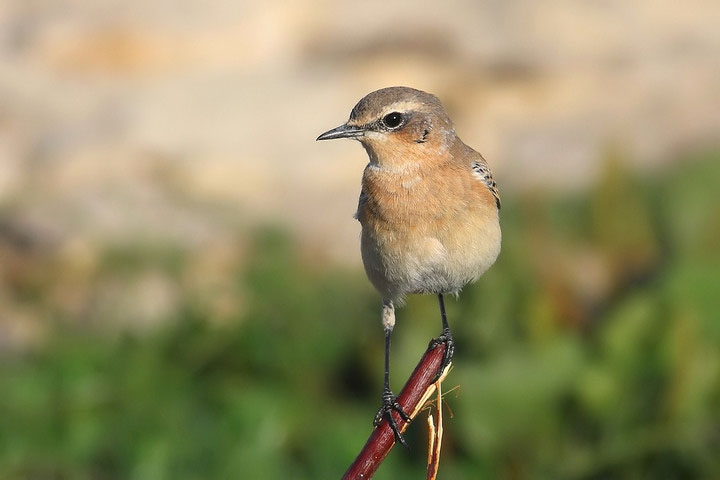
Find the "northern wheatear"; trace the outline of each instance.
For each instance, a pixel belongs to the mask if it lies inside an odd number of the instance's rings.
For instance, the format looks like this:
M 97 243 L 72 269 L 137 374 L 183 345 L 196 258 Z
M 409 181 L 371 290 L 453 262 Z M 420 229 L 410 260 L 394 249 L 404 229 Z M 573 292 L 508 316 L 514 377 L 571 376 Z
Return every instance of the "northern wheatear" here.
M 369 279 L 382 296 L 382 322 L 385 333 L 385 366 L 382 405 L 375 419 L 376 426 L 386 417 L 398 441 L 405 444 L 391 412 L 395 409 L 405 421 L 411 421 L 399 404 L 389 385 L 390 338 L 395 322 L 394 305 L 401 304 L 407 294 L 438 294 L 443 333 L 431 343 L 446 342 L 445 358 L 439 374 L 450 361 L 454 348 L 444 306 L 443 294 L 457 294 L 463 286 L 478 279 L 495 261 L 500 251 L 501 233 L 499 222 L 500 197 L 490 169 L 484 158 L 457 137 L 453 124 L 436 96 L 409 87 L 389 87 L 368 94 L 352 109 L 349 120 L 345 124 L 321 134 L 316 140 L 352 138 L 361 142 L 369 157 L 369 163 L 364 170 L 356 217 L 362 225 L 361 242 L 362 259 Z

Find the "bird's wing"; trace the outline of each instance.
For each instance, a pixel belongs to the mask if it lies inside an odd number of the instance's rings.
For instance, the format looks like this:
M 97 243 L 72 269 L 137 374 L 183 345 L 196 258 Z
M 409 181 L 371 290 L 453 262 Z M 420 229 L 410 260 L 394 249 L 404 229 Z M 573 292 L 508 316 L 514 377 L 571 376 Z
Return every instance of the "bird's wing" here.
M 473 160 L 471 166 L 476 177 L 481 180 L 490 191 L 495 199 L 498 210 L 501 208 L 501 202 L 496 182 L 495 182 L 491 171 L 487 163 L 482 156 L 479 156 L 479 160 Z

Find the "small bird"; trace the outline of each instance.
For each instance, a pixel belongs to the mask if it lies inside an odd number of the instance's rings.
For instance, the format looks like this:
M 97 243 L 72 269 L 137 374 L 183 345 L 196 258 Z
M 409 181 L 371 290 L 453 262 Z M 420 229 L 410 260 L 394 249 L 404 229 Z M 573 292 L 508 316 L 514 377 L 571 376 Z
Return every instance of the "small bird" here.
M 438 296 L 442 325 L 441 335 L 432 341 L 431 346 L 446 343 L 445 355 L 438 376 L 450 362 L 455 347 L 445 311 L 444 295 L 459 293 L 463 286 L 476 280 L 494 263 L 500 252 L 501 232 L 499 222 L 500 196 L 489 166 L 480 154 L 462 142 L 455 132 L 453 124 L 438 98 L 431 94 L 408 87 L 388 87 L 369 93 L 354 106 L 347 122 L 320 135 L 317 140 L 351 138 L 360 141 L 370 158 L 364 170 L 356 218 L 362 226 L 361 253 L 367 276 L 382 297 L 382 323 L 385 335 L 385 363 L 382 405 L 375 418 L 376 427 L 386 417 L 398 441 L 406 446 L 391 411 L 396 411 L 406 421 L 411 421 L 390 388 L 389 365 L 391 336 L 395 323 L 395 305 L 402 305 L 407 294 L 434 294 Z

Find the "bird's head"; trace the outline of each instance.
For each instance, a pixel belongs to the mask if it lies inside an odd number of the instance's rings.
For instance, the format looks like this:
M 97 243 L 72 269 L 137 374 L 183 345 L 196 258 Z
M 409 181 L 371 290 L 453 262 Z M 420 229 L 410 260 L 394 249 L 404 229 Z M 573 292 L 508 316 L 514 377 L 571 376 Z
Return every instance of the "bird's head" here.
M 371 163 L 389 169 L 403 169 L 439 156 L 448 150 L 455 138 L 454 127 L 438 98 L 431 94 L 407 87 L 389 87 L 372 92 L 361 99 L 351 112 L 349 120 L 344 124 L 320 135 L 316 140 L 326 140 L 340 138 L 352 138 L 360 141 L 368 152 Z

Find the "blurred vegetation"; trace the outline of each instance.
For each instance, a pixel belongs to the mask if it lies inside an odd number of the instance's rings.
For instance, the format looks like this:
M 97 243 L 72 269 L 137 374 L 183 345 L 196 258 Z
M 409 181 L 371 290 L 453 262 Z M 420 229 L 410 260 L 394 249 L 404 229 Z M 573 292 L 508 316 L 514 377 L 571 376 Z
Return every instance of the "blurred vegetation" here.
M 57 270 L 56 258 L 33 258 L 4 276 L 14 298 L 41 313 L 49 329 L 34 348 L 3 352 L 0 379 L 0 479 L 107 479 L 338 478 L 365 442 L 380 395 L 383 337 L 379 322 L 379 300 L 360 271 L 327 267 L 320 257 L 303 252 L 282 229 L 267 228 L 237 240 L 246 253 L 218 261 L 222 274 L 210 278 L 194 256 L 170 246 L 141 244 L 109 247 L 85 276 Z M 441 478 L 573 479 L 720 478 L 720 251 L 720 154 L 697 155 L 650 179 L 625 171 L 621 154 L 611 152 L 600 180 L 586 192 L 558 195 L 540 191 L 504 200 L 502 215 L 504 242 L 500 260 L 482 280 L 447 305 L 458 343 L 454 368 L 444 387 L 461 386 L 445 398 L 455 417 L 447 419 Z M 136 332 L 103 328 L 105 318 L 125 314 L 122 309 L 85 302 L 63 304 L 72 289 L 116 288 L 136 292 L 148 273 L 170 280 L 178 290 L 172 307 L 154 328 Z M 399 313 L 392 361 L 394 386 L 398 390 L 440 325 L 434 297 L 415 297 Z M 394 450 L 375 478 L 423 478 L 427 428 L 423 419 L 410 428 L 411 451 Z

